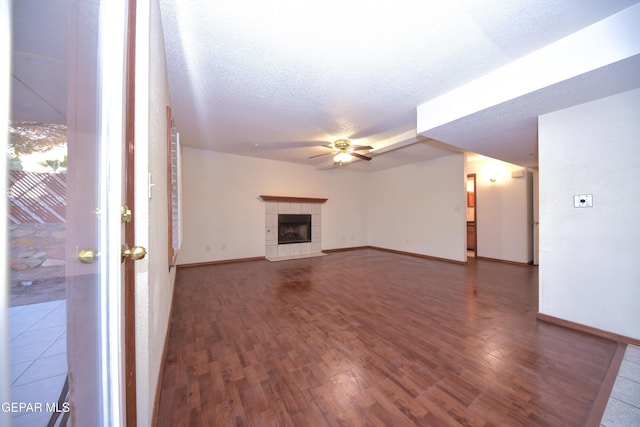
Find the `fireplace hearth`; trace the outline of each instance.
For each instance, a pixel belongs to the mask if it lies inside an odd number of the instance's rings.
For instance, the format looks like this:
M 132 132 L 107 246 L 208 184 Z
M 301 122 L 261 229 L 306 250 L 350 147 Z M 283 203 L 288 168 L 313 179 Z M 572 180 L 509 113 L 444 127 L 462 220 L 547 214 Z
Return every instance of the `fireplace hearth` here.
M 278 244 L 287 244 L 311 242 L 312 216 L 307 214 L 278 214 Z

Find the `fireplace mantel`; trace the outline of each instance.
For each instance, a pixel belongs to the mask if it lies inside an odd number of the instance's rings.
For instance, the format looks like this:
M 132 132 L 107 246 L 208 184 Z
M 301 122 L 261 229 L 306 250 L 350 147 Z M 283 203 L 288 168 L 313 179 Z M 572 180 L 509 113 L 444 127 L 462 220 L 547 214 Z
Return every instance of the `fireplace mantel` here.
M 288 202 L 293 203 L 324 203 L 329 199 L 323 198 L 312 198 L 298 197 L 280 196 L 260 195 L 259 197 L 264 201 Z

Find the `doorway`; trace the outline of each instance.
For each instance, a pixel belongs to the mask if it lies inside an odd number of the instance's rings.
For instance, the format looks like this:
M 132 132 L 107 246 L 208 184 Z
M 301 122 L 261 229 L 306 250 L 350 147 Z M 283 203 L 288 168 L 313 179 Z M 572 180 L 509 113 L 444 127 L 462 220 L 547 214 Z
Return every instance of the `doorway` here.
M 123 423 L 124 380 L 122 355 L 124 350 L 121 263 L 121 236 L 122 162 L 124 151 L 124 78 L 127 1 L 53 1 L 44 3 L 14 2 L 12 10 L 13 53 L 10 74 L 12 95 L 9 113 L 12 155 L 16 150 L 45 152 L 47 156 L 39 162 L 45 171 L 26 171 L 26 158 L 10 157 L 10 164 L 15 167 L 9 193 L 9 214 L 12 222 L 10 277 L 12 289 L 9 311 L 9 351 L 11 404 L 20 403 L 9 415 L 14 425 L 115 425 Z M 54 148 L 66 146 L 66 153 L 55 155 Z
M 477 212 L 476 173 L 473 174 L 468 174 L 466 183 L 467 203 L 466 216 L 467 238 L 467 257 L 477 257 L 477 228 L 476 224 Z

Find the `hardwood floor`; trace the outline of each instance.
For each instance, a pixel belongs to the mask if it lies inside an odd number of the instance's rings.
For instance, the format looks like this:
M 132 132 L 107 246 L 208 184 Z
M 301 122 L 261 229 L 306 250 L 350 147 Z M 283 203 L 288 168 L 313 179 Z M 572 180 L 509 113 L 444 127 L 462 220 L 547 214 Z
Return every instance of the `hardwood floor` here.
M 279 262 L 257 261 L 180 269 L 177 276 L 174 307 L 159 404 L 158 426 L 409 426 L 583 426 L 618 345 L 612 341 L 536 320 L 537 302 L 537 268 L 470 259 L 467 266 L 365 249 L 312 258 Z

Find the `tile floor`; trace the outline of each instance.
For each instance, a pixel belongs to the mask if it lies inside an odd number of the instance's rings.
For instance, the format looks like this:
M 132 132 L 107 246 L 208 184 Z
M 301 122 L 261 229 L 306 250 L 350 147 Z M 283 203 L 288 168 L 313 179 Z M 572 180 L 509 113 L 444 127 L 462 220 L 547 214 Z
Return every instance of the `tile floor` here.
M 39 403 L 43 405 L 42 409 L 29 412 L 15 412 L 12 417 L 12 427 L 31 427 L 46 426 L 51 415 L 44 406 L 57 402 L 65 380 L 67 370 L 66 351 L 66 302 L 63 300 L 15 307 L 9 307 L 9 345 L 11 394 L 12 402 Z
M 56 402 L 64 383 L 66 374 L 66 301 L 57 301 L 9 308 L 9 326 L 11 377 L 12 402 Z M 628 345 L 606 409 L 601 422 L 601 427 L 633 427 L 640 426 L 640 347 Z M 43 412 L 17 413 L 12 419 L 13 427 L 29 427 L 46 426 L 51 413 Z
M 601 421 L 601 427 L 625 427 L 640 426 L 640 347 L 636 346 L 628 345 L 620 368 L 611 393 L 605 412 Z

